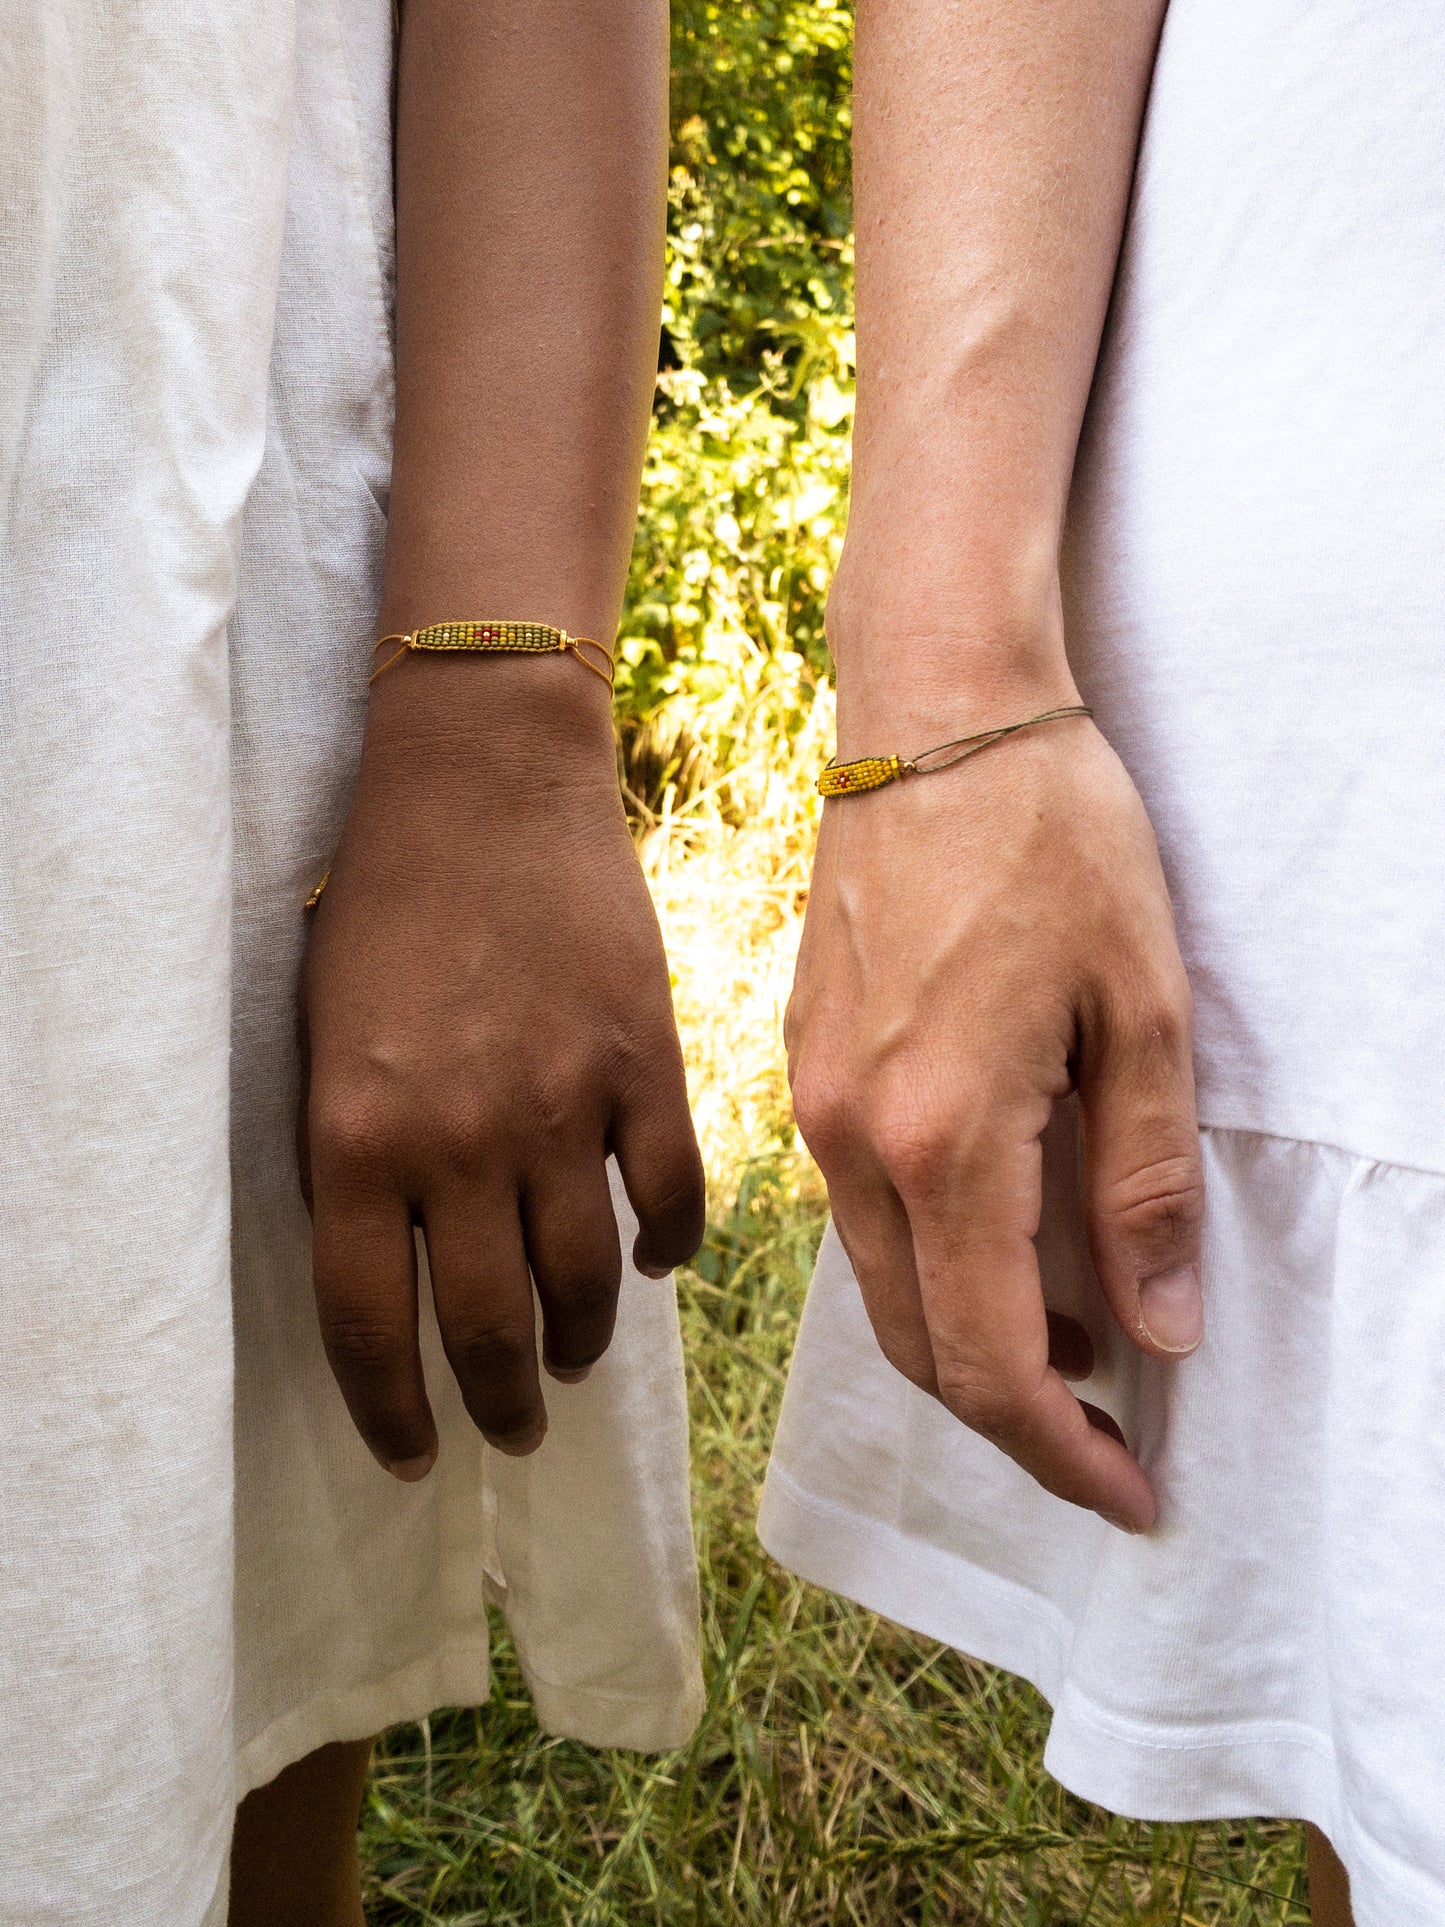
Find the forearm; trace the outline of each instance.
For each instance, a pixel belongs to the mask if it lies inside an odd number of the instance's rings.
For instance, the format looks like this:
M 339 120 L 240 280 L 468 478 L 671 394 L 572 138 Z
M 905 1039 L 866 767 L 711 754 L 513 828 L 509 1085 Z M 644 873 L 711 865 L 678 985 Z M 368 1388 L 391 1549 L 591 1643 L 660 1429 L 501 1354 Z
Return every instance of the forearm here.
M 1197 1268 L 1203 1193 L 1192 1085 L 1189 996 L 1152 829 L 1126 772 L 1098 731 L 1079 718 L 1011 735 L 974 761 L 826 804 L 787 1030 L 798 1125 L 826 1176 L 835 1221 L 882 1351 L 899 1371 L 1009 1453 L 1048 1490 L 1136 1532 L 1153 1524 L 1157 1503 L 1116 1422 L 1065 1383 L 1092 1373 L 1093 1341 L 1085 1325 L 1046 1310 L 1035 1241 L 1043 1202 L 1041 1138 L 1058 1101 L 1073 1089 L 1083 1109 L 1083 1192 L 1095 1274 L 1122 1333 L 1156 1360 L 1185 1356 L 1203 1331 Z M 1076 699 L 1064 644 L 1057 561 L 1072 467 L 1114 272 L 1162 0 L 859 0 L 856 124 L 859 388 L 853 509 L 828 623 L 837 663 L 841 755 L 910 752 Z
M 855 150 L 859 383 L 850 529 L 830 618 L 846 715 L 850 682 L 944 696 L 962 682 L 986 699 L 1020 684 L 1067 699 L 1056 560 L 1074 457 L 1115 267 L 1164 0 L 1085 0 L 1062 8 L 1000 0 L 859 0 L 856 71 Z
M 415 1225 L 424 1229 L 433 1307 L 451 1368 L 473 1421 L 501 1451 L 532 1451 L 547 1427 L 534 1322 L 540 1307 L 545 1368 L 563 1381 L 579 1379 L 610 1342 L 623 1267 L 607 1168 L 613 1157 L 638 1221 L 634 1262 L 657 1277 L 697 1249 L 704 1197 L 660 933 L 620 802 L 607 687 L 569 654 L 401 654 L 374 685 L 354 795 L 306 952 L 302 1164 L 313 1198 L 315 1290 L 328 1357 L 359 1431 L 380 1461 L 404 1481 L 426 1476 L 440 1445 L 418 1350 Z M 543 621 L 610 643 L 623 593 L 655 367 L 665 178 L 666 22 L 663 0 L 404 0 L 398 137 L 398 388 L 395 462 L 382 616 L 385 631 L 478 616 Z
M 397 148 L 398 252 L 396 445 L 382 622 L 386 630 L 467 615 L 544 620 L 611 641 L 625 582 L 656 361 L 665 201 L 667 57 L 666 0 L 404 0 L 400 61 Z

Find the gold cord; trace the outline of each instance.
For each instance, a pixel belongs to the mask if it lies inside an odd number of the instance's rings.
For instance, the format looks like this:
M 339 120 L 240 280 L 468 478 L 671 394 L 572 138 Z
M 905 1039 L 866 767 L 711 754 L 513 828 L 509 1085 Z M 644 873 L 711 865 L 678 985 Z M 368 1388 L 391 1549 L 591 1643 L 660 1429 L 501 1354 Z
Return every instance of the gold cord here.
M 409 652 L 467 651 L 471 652 L 572 653 L 581 664 L 612 688 L 616 672 L 610 650 L 592 638 L 573 635 L 552 625 L 506 621 L 441 622 L 379 639 L 376 651 L 392 643 L 400 645 L 371 675 L 370 684 Z M 604 667 L 584 653 L 584 649 L 594 651 Z
M 1020 731 L 1049 722 L 1092 715 L 1092 709 L 1082 704 L 1055 708 L 1015 723 L 996 727 L 934 747 L 908 760 L 896 754 L 857 759 L 841 764 L 831 759 L 817 779 L 817 791 L 825 797 L 855 795 L 884 786 L 907 774 L 938 773 Z

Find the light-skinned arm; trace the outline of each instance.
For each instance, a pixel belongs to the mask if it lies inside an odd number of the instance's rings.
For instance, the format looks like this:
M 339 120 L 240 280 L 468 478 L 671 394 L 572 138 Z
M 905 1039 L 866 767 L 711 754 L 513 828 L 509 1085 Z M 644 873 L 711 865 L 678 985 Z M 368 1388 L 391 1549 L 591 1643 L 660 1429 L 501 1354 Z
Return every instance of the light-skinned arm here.
M 951 770 L 827 804 L 787 1031 L 798 1119 L 828 1181 L 835 1218 L 883 1351 L 899 1370 L 1004 1449 L 1049 1490 L 1135 1531 L 1154 1523 L 1156 1498 L 1112 1424 L 1074 1395 L 1065 1379 L 1088 1374 L 1091 1344 L 1080 1327 L 1046 1317 L 1033 1239 L 1042 1204 L 1040 1135 L 1057 1100 L 1077 1089 L 1084 1114 L 1089 1235 L 1096 1270 L 1115 1319 L 1140 1350 L 1166 1360 L 1192 1351 L 1203 1331 L 1198 1266 L 1203 1193 L 1192 1080 L 1190 1000 L 1153 835 L 1130 779 L 1096 728 L 1080 718 L 1020 733 Z M 918 750 L 1079 699 L 1067 656 L 1057 562 L 1076 447 L 1110 296 L 1163 0 L 1086 0 L 1064 7 L 1012 0 L 858 0 L 855 118 L 859 386 L 851 518 L 828 618 L 838 677 L 839 755 Z
M 558 1379 L 581 1377 L 608 1345 L 622 1266 L 604 1159 L 614 1152 L 640 1224 L 636 1262 L 655 1276 L 692 1254 L 702 1233 L 702 1186 L 661 939 L 620 804 L 607 688 L 570 656 L 406 656 L 374 684 L 356 793 L 310 939 L 304 995 L 310 1056 L 302 1151 L 314 1209 L 316 1294 L 327 1351 L 354 1420 L 377 1459 L 405 1480 L 425 1476 L 438 1447 L 418 1351 L 413 1223 L 422 1225 L 445 1350 L 474 1421 L 500 1449 L 522 1454 L 540 1443 L 547 1419 L 536 1359 L 532 1277 L 542 1311 L 545 1362 Z M 666 151 L 667 27 L 665 0 L 405 0 L 401 32 L 397 144 L 397 438 L 380 632 L 477 616 L 536 620 L 611 642 L 625 582 L 654 376 L 659 322 Z

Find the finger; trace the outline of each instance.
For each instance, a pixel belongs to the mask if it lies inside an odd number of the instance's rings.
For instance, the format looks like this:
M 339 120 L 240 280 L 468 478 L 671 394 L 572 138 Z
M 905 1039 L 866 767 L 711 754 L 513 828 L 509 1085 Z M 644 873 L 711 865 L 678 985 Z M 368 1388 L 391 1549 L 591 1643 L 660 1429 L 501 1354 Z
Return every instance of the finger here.
M 489 1442 L 508 1455 L 525 1456 L 542 1443 L 547 1424 L 536 1355 L 534 1303 L 516 1195 L 514 1191 L 461 1184 L 426 1202 L 424 1225 L 433 1297 L 443 1345 L 469 1414 Z
M 543 1315 L 543 1357 L 548 1372 L 564 1382 L 578 1381 L 605 1352 L 613 1334 L 621 1276 L 620 1242 L 600 1143 L 590 1156 L 580 1153 L 563 1168 L 529 1182 L 523 1197 L 523 1221 L 526 1249 Z
M 703 1168 L 690 1115 L 680 1049 L 675 1047 L 653 1064 L 647 1077 L 618 1101 L 610 1141 L 627 1195 L 640 1225 L 633 1249 L 633 1262 L 644 1275 L 660 1279 L 692 1257 L 700 1247 L 705 1229 L 706 1197 Z
M 856 1278 L 880 1350 L 897 1371 L 931 1396 L 938 1393 L 933 1354 L 917 1279 L 912 1232 L 906 1209 L 871 1145 L 855 1098 L 833 1071 L 834 1058 L 825 1050 L 789 1067 L 797 1126 L 825 1178 L 832 1220 Z
M 1019 1251 L 1013 1258 L 979 1245 L 970 1252 L 957 1252 L 948 1267 L 955 1280 L 955 1290 L 973 1309 L 962 1328 L 954 1319 L 952 1306 L 940 1316 L 933 1313 L 939 1297 L 934 1259 L 920 1254 L 920 1284 L 929 1311 L 940 1398 L 962 1421 L 997 1445 L 1048 1491 L 1073 1504 L 1093 1510 L 1127 1531 L 1144 1531 L 1154 1523 L 1157 1509 L 1149 1485 L 1113 1421 L 1073 1395 L 1060 1371 L 1049 1363 L 1049 1334 L 1028 1256 Z
M 1200 1343 L 1204 1325 L 1200 1273 L 1204 1191 L 1191 1058 L 1191 1026 L 1186 986 L 1128 1014 L 1114 1013 L 1087 1038 L 1080 1054 L 1078 1081 L 1084 1122 L 1086 1199 L 1091 1248 L 1096 1271 L 1115 1318 L 1132 1341 L 1147 1353 L 1164 1358 L 1185 1356 Z
M 829 1183 L 829 1200 L 834 1224 L 855 1275 L 879 1348 L 892 1366 L 922 1390 L 936 1397 L 938 1390 L 933 1354 L 916 1272 L 912 1236 L 907 1215 L 896 1192 L 880 1171 L 869 1176 L 864 1170 L 833 1177 Z
M 1073 1318 L 1050 1311 L 1046 1315 L 1048 1339 L 1048 1363 L 1066 1380 L 1083 1380 L 1092 1375 L 1095 1363 L 1094 1346 L 1087 1330 Z
M 1058 1372 L 1047 1370 L 1030 1400 L 1020 1403 L 1009 1434 L 993 1439 L 1046 1489 L 1069 1502 L 1094 1511 L 1126 1533 L 1149 1531 L 1157 1520 L 1157 1506 L 1147 1480 L 1129 1452 L 1122 1430 L 1110 1415 L 1074 1395 Z
M 1051 1493 L 1101 1514 L 1126 1530 L 1145 1530 L 1155 1521 L 1156 1505 L 1144 1474 L 1118 1440 L 1096 1426 L 1049 1361 L 1049 1329 L 1033 1240 L 1040 1210 L 1041 1158 L 1038 1141 L 1023 1120 L 993 1122 L 987 1140 L 959 1144 L 959 1133 L 910 1131 L 906 1154 L 890 1172 L 909 1215 L 920 1291 L 941 1399 L 962 1421 L 996 1444 Z
M 401 1195 L 348 1190 L 326 1183 L 324 1165 L 314 1198 L 313 1276 L 321 1333 L 329 1363 L 358 1432 L 381 1464 L 404 1482 L 424 1478 L 437 1457 L 437 1433 L 426 1392 L 418 1342 L 416 1256 L 410 1214 Z
M 1103 1432 L 1127 1449 L 1127 1442 L 1123 1433 L 1116 1420 L 1108 1413 L 1086 1401 L 1081 1400 L 1080 1405 L 1090 1425 Z

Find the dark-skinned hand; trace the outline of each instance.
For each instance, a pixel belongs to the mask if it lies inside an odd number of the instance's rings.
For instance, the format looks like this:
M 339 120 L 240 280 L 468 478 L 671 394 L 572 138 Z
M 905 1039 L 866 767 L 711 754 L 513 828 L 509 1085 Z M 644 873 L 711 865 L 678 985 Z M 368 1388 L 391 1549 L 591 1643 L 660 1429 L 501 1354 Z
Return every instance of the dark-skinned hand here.
M 307 1043 L 300 1158 L 313 1213 L 315 1294 L 328 1357 L 357 1428 L 377 1459 L 402 1480 L 426 1476 L 439 1447 L 419 1355 L 415 1226 L 424 1237 L 440 1334 L 470 1415 L 491 1443 L 512 1455 L 533 1451 L 547 1429 L 535 1327 L 540 1306 L 543 1362 L 557 1380 L 577 1380 L 603 1354 L 612 1335 L 622 1264 L 605 1163 L 613 1154 L 640 1225 L 633 1258 L 643 1272 L 661 1278 L 699 1246 L 705 1202 L 660 932 L 620 803 L 606 689 L 570 656 L 405 659 L 375 684 L 355 797 L 310 937 L 302 995 Z

